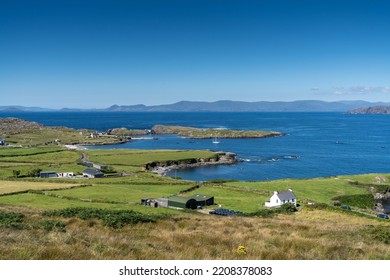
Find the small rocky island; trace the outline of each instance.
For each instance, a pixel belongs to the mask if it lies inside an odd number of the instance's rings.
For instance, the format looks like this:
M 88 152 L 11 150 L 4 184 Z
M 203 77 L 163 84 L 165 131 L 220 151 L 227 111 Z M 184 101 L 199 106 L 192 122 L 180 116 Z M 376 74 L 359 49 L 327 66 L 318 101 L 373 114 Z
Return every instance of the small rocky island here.
M 151 130 L 152 134 L 175 134 L 182 137 L 198 139 L 224 138 L 261 138 L 281 136 L 284 134 L 282 133 L 273 131 L 251 130 L 235 130 L 212 128 L 207 128 L 203 129 L 190 127 L 178 126 L 155 125 Z

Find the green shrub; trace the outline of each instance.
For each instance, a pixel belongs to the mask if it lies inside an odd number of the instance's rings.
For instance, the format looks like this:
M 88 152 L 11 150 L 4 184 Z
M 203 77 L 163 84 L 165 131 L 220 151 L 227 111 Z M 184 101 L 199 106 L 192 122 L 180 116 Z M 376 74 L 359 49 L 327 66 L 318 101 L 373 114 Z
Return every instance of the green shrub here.
M 46 230 L 47 231 L 54 231 L 65 232 L 66 230 L 66 225 L 64 222 L 52 220 L 41 220 L 36 226 L 37 228 Z
M 39 168 L 35 168 L 31 170 L 27 173 L 28 178 L 29 177 L 38 177 L 40 176 L 40 172 L 43 170 Z
M 310 209 L 310 210 L 314 209 L 319 210 L 331 210 L 335 209 L 330 206 L 324 203 L 316 203 L 311 205 L 307 205 L 306 204 L 305 209 Z
M 254 212 L 248 213 L 241 214 L 244 216 L 251 217 L 271 217 L 275 215 L 277 213 L 273 210 L 269 209 L 262 209 Z
M 297 211 L 297 208 L 291 203 L 286 203 L 280 206 L 280 207 L 268 209 L 261 209 L 254 212 L 241 214 L 243 215 L 241 216 L 256 217 L 271 217 L 277 214 L 286 214 L 292 213 Z
M 290 203 L 286 203 L 284 204 L 275 210 L 278 211 L 280 213 L 289 213 L 296 212 L 297 210 L 297 209 L 294 204 Z
M 20 176 L 21 172 L 20 170 L 13 170 L 12 173 L 13 171 L 13 175 L 16 179 L 17 178 Z
M 137 212 L 130 210 L 109 210 L 90 208 L 68 208 L 66 209 L 47 211 L 42 214 L 45 216 L 50 216 L 73 217 L 77 217 L 84 220 L 93 219 L 93 218 L 97 219 L 102 220 L 104 225 L 114 228 L 119 228 L 124 226 L 128 224 L 133 224 L 147 222 L 154 222 L 158 219 L 166 216 L 160 215 L 150 215 Z
M 360 208 L 366 208 L 371 209 L 376 206 L 375 205 L 375 200 L 372 194 L 356 194 L 358 195 L 354 195 L 338 196 L 333 198 L 333 200 L 338 201 L 343 205 L 347 205 Z
M 21 222 L 22 223 L 24 216 L 23 214 L 14 212 L 10 212 L 0 211 L 0 227 L 6 227 L 21 228 L 22 226 Z
M 364 229 L 364 233 L 368 234 L 372 239 L 379 241 L 386 244 L 390 244 L 390 228 L 386 226 L 370 226 Z

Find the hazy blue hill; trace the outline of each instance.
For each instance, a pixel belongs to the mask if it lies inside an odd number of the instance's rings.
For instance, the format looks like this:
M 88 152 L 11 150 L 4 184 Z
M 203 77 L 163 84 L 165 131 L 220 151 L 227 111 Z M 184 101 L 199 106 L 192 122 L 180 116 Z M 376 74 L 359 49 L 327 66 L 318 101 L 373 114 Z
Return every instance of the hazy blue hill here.
M 53 111 L 53 109 L 42 108 L 38 107 L 29 107 L 14 105 L 10 105 L 8 106 L 0 106 L 0 112 L 40 112 L 49 111 Z
M 354 109 L 348 111 L 347 114 L 390 114 L 390 106 L 371 106 L 369 107 L 362 107 Z
M 146 106 L 142 104 L 126 106 L 120 106 L 115 104 L 110 107 L 104 110 L 111 111 L 125 112 L 128 111 L 147 111 L 147 106 Z
M 304 100 L 288 102 L 273 102 L 265 101 L 251 102 L 223 100 L 212 102 L 190 101 L 181 101 L 176 103 L 170 104 L 147 106 L 143 104 L 129 105 L 113 105 L 107 108 L 102 109 L 84 108 L 86 109 L 74 108 L 65 108 L 58 110 L 36 107 L 12 106 L 0 106 L 0 112 L 43 112 L 48 111 L 77 112 L 89 112 L 93 111 L 100 112 L 345 112 L 357 108 L 365 107 L 382 106 L 390 105 L 390 103 L 382 103 L 380 102 L 372 103 L 365 101 L 345 101 L 329 102 L 314 100 Z
M 106 109 L 108 111 L 133 112 L 343 112 L 357 107 L 378 105 L 383 103 L 372 103 L 364 101 L 347 101 L 329 102 L 314 100 L 307 100 L 288 102 L 269 102 L 265 101 L 253 102 L 249 102 L 225 100 L 210 102 L 204 102 L 182 101 L 172 104 L 149 106 L 141 105 L 143 104 L 126 106 L 114 105 Z

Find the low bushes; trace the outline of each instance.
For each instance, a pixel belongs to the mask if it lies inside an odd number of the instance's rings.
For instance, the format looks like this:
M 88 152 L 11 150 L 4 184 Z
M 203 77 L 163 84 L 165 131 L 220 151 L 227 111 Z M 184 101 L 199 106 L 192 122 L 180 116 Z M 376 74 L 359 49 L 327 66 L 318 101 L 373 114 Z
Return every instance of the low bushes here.
M 36 228 L 41 229 L 48 231 L 54 231 L 65 232 L 66 230 L 66 223 L 62 222 L 63 221 L 47 220 L 43 220 L 41 221 L 35 225 Z
M 347 205 L 355 207 L 362 208 L 371 209 L 375 207 L 375 200 L 372 194 L 356 194 L 358 195 L 354 195 L 338 196 L 333 198 L 333 200 L 338 201 L 343 205 Z
M 24 216 L 23 214 L 14 212 L 10 212 L 0 211 L 0 227 L 6 227 L 19 228 L 23 225 L 20 223 L 22 223 Z
M 254 217 L 252 216 L 263 217 L 271 217 L 275 215 L 276 214 L 287 214 L 292 213 L 297 211 L 297 209 L 293 204 L 289 203 L 285 203 L 279 207 L 270 209 L 263 209 L 250 213 L 242 214 L 245 216 Z
M 390 244 L 390 228 L 387 226 L 369 226 L 365 228 L 363 232 L 364 233 L 368 234 L 370 238 L 374 240 L 379 241 L 386 244 Z
M 45 216 L 59 216 L 68 218 L 71 217 L 77 217 L 84 220 L 91 219 L 95 218 L 96 219 L 102 220 L 104 225 L 114 228 L 120 228 L 128 224 L 132 224 L 148 222 L 156 222 L 158 219 L 166 217 L 165 215 L 150 215 L 137 212 L 130 210 L 109 210 L 90 208 L 80 208 L 70 208 L 58 210 L 46 211 L 42 214 Z

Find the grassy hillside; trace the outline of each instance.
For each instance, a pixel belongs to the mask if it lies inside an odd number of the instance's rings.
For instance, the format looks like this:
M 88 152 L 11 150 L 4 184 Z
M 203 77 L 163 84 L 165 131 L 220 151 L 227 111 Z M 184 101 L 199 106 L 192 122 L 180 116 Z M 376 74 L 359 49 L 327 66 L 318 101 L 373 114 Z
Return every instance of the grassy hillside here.
M 159 219 L 155 222 L 139 223 L 126 226 L 116 229 L 104 225 L 100 219 L 89 219 L 50 217 L 45 216 L 33 209 L 12 208 L 13 211 L 24 215 L 23 221 L 15 223 L 19 228 L 0 226 L 0 233 L 3 237 L 0 241 L 0 259 L 172 259 L 320 259 L 390 259 L 389 232 L 389 222 L 352 216 L 347 213 L 331 212 L 325 210 L 305 209 L 291 215 L 281 215 L 270 218 L 255 218 L 237 217 L 229 218 L 187 213 L 177 214 L 170 218 Z M 247 254 L 237 254 L 237 246 L 245 246 Z
M 44 147 L 24 149 L 0 149 L 0 236 L 0 259 L 390 259 L 390 222 L 373 217 L 372 207 L 373 203 L 372 189 L 385 189 L 389 186 L 378 178 L 389 179 L 389 175 L 378 174 L 297 180 L 283 180 L 260 182 L 209 182 L 203 184 L 160 176 L 146 172 L 143 167 L 147 162 L 213 157 L 214 153 L 207 151 L 182 151 L 96 150 L 86 151 L 88 161 L 108 165 L 114 169 L 114 175 L 99 179 L 42 179 L 25 176 L 34 168 L 49 170 L 79 172 L 86 167 L 78 165 L 83 151 L 71 151 L 56 147 Z M 278 214 L 267 217 L 224 217 L 204 214 L 210 209 L 220 207 L 251 213 L 261 210 L 275 189 L 280 191 L 292 188 L 301 206 L 298 212 L 287 214 Z M 189 196 L 195 194 L 214 195 L 216 204 L 200 213 L 195 211 L 145 207 L 139 204 L 141 198 L 151 198 L 175 195 Z M 78 214 L 73 216 L 55 215 L 44 215 L 46 210 L 64 210 L 73 207 L 89 208 L 89 214 Z M 333 206 L 334 200 L 350 205 L 354 211 L 345 211 Z M 236 249 L 242 245 L 248 250 L 246 255 L 237 254 Z M 21 171 L 20 177 L 12 173 L 16 168 Z M 124 170 L 128 176 L 117 176 Z M 20 191 L 25 193 L 13 194 Z

